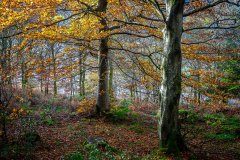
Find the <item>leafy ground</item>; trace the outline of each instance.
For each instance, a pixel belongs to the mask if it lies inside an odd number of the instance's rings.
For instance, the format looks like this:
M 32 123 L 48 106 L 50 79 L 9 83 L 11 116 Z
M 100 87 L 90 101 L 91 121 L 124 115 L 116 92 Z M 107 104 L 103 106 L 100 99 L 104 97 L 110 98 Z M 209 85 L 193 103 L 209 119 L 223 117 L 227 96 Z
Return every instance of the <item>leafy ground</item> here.
M 1 148 L 1 152 L 0 159 L 67 159 L 74 160 L 89 159 L 93 160 L 102 159 L 154 159 L 177 159 L 172 156 L 166 156 L 163 152 L 159 151 L 158 146 L 157 122 L 154 114 L 144 114 L 140 111 L 135 110 L 131 111 L 127 105 L 127 109 L 123 106 L 114 109 L 109 118 L 91 117 L 85 114 L 77 114 L 65 107 L 53 107 L 49 104 L 44 106 L 34 106 L 29 111 L 29 115 L 24 118 L 20 118 L 9 127 L 9 133 L 10 140 L 9 144 Z M 205 159 L 218 160 L 225 159 L 230 160 L 239 159 L 240 155 L 240 125 L 239 109 L 231 109 L 218 113 L 198 113 L 188 110 L 180 110 L 180 118 L 182 125 L 182 133 L 185 138 L 190 151 L 186 153 L 182 153 L 179 157 L 183 159 Z M 103 144 L 93 144 L 89 143 L 89 138 L 100 138 L 104 140 Z M 20 127 L 22 131 L 18 130 Z

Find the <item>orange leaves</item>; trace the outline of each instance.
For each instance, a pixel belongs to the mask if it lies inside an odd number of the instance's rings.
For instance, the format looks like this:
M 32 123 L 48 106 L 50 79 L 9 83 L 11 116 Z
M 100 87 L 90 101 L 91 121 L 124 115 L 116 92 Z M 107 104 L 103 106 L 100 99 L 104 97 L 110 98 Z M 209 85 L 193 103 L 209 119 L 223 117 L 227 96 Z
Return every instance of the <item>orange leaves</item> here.
M 93 110 L 95 106 L 95 100 L 93 99 L 83 99 L 80 103 L 77 109 L 77 113 L 82 113 Z
M 228 99 L 233 97 L 234 96 L 221 90 L 220 87 L 228 85 L 227 84 L 227 82 L 222 82 L 220 79 L 227 75 L 225 75 L 217 70 L 213 70 L 213 69 L 209 71 L 201 69 L 202 70 L 189 70 L 182 73 L 183 77 L 183 93 L 188 93 L 183 95 L 183 98 L 187 103 L 192 104 L 199 107 L 199 109 L 201 108 L 210 109 L 211 111 L 215 111 L 224 108 L 228 107 L 227 103 Z M 191 94 L 190 90 L 192 90 L 193 94 Z
M 232 59 L 232 57 L 231 56 L 219 54 L 219 51 L 214 50 L 214 48 L 212 48 L 206 45 L 202 44 L 194 44 L 192 45 L 183 45 L 182 49 L 183 55 L 186 59 L 191 60 L 197 60 L 203 62 L 209 63 L 216 62 L 221 62 Z
M 1 3 L 0 8 L 0 13 L 2 13 L 0 20 L 1 22 L 0 31 L 13 25 L 21 26 L 21 27 L 25 25 L 26 21 L 30 21 L 27 23 L 33 23 L 40 22 L 39 20 L 43 21 L 43 22 L 50 17 L 50 13 L 54 13 L 55 7 L 61 3 L 63 1 L 59 0 L 12 0 L 10 1 L 8 0 L 4 0 L 0 2 Z

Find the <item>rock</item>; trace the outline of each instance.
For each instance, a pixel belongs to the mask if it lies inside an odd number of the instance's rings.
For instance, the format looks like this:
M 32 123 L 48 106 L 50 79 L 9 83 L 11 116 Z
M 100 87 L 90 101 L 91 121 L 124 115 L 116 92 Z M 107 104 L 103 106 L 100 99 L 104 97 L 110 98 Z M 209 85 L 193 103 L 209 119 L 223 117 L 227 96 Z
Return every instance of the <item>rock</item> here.
M 103 147 L 107 145 L 107 142 L 103 139 L 105 138 L 99 137 L 89 137 L 87 140 L 88 143 L 91 144 L 98 146 L 103 146 Z

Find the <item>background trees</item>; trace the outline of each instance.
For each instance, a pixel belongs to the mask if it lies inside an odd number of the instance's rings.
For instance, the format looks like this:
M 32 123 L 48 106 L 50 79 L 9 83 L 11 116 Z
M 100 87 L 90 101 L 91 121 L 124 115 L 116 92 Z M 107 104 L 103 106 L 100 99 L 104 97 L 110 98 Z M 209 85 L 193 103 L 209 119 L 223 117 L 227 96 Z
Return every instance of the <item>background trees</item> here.
M 156 103 L 160 106 L 159 118 L 159 134 L 161 145 L 171 150 L 170 146 L 176 151 L 183 144 L 179 130 L 178 121 L 178 110 L 179 104 L 187 104 L 188 107 L 215 111 L 233 105 L 232 101 L 238 102 L 239 79 L 238 75 L 239 51 L 239 2 L 227 0 L 201 1 L 170 1 L 154 0 L 132 1 L 125 0 L 121 1 L 114 0 L 94 1 L 90 0 L 84 1 L 40 0 L 36 1 L 22 0 L 10 1 L 1 1 L 0 9 L 2 14 L 0 19 L 1 23 L 0 29 L 1 49 L 1 83 L 17 88 L 21 87 L 26 95 L 31 94 L 33 90 L 39 90 L 47 95 L 52 94 L 56 96 L 60 94 L 68 96 L 71 101 L 76 99 L 80 100 L 87 98 L 96 99 L 96 110 L 100 115 L 110 110 L 111 102 L 124 98 L 129 98 L 133 101 L 150 101 Z

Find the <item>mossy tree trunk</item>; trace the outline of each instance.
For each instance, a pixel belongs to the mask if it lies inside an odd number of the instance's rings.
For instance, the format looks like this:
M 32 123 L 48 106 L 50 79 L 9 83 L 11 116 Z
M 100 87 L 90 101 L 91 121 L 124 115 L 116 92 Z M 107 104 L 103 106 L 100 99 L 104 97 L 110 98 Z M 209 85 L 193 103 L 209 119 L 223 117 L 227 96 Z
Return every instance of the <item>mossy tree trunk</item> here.
M 159 117 L 158 125 L 159 127 L 158 131 L 159 131 L 160 142 L 161 148 L 164 148 L 169 153 L 176 153 L 180 150 L 186 149 L 180 133 L 178 122 L 178 110 L 181 91 L 181 63 L 182 59 L 181 48 L 181 41 L 183 22 L 183 12 L 184 0 L 166 0 L 166 10 L 167 14 L 166 23 L 165 29 L 163 30 L 164 38 L 164 54 L 162 62 L 162 81 L 160 90 L 161 92 L 161 97 Z

